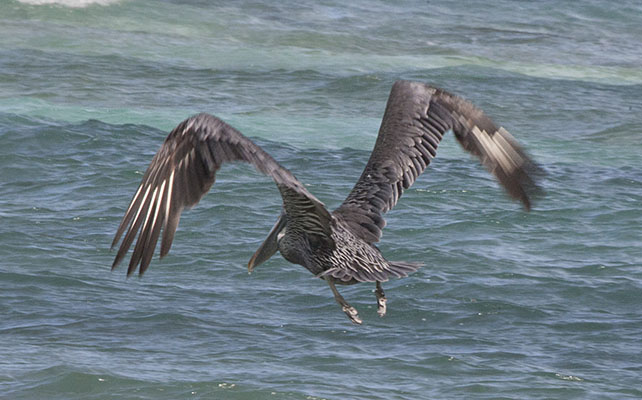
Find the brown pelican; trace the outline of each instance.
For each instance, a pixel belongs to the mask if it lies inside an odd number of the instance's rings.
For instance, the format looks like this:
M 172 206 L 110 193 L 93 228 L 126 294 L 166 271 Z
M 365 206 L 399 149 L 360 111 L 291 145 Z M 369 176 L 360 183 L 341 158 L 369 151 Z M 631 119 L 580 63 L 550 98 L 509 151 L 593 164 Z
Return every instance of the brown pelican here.
M 510 196 L 522 202 L 525 209 L 530 210 L 532 196 L 539 190 L 534 178 L 537 168 L 507 131 L 497 126 L 480 110 L 467 101 L 446 91 L 416 82 L 398 81 L 392 87 L 375 146 L 361 176 L 343 203 L 332 213 L 289 171 L 248 138 L 221 120 L 208 114 L 198 114 L 183 121 L 170 133 L 148 167 L 115 235 L 112 248 L 118 243 L 123 233 L 127 230 L 112 266 L 112 270 L 121 262 L 138 234 L 127 272 L 129 277 L 138 267 L 141 276 L 148 268 L 162 231 L 160 257 L 165 256 L 170 249 L 182 210 L 198 203 L 214 183 L 217 170 L 226 162 L 243 161 L 251 164 L 259 171 L 273 178 L 282 196 L 283 210 L 275 225 L 248 263 L 249 272 L 267 260 L 278 250 L 286 260 L 301 265 L 328 283 L 337 301 L 351 321 L 358 324 L 362 322 L 356 310 L 338 292 L 334 284 L 352 284 L 360 282 L 376 282 L 375 293 L 380 317 L 386 314 L 386 299 L 381 283 L 392 277 L 403 277 L 417 269 L 421 264 L 386 260 L 375 244 L 381 237 L 385 222 L 383 214 L 393 208 L 405 190 L 410 187 L 431 161 L 444 134 L 451 129 L 464 149 L 478 157 L 483 165 L 498 179 Z

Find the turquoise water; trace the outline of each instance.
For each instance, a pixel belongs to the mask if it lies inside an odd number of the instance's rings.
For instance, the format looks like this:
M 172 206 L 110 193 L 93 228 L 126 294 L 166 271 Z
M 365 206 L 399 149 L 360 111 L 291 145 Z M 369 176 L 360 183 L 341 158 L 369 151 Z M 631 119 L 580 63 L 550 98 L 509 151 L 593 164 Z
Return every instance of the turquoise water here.
M 444 5 L 427 2 L 320 2 L 92 1 L 0 1 L 0 398 L 13 399 L 457 399 L 642 398 L 642 66 L 642 6 L 637 2 L 510 2 L 500 0 Z M 426 264 L 410 277 L 385 283 L 389 310 L 386 318 L 378 318 L 372 284 L 339 288 L 365 319 L 362 326 L 352 326 L 336 304 L 327 285 L 277 256 L 248 276 L 246 263 L 278 217 L 280 201 L 275 185 L 246 165 L 224 166 L 211 193 L 183 217 L 171 253 L 161 261 L 155 260 L 143 279 L 126 279 L 124 268 L 109 272 L 114 255 L 108 246 L 145 169 L 169 130 L 189 115 L 206 110 L 221 117 L 258 142 L 332 209 L 340 204 L 360 174 L 373 145 L 390 87 L 399 78 L 429 82 L 468 97 L 515 135 L 548 174 L 542 183 L 547 193 L 528 214 L 508 199 L 487 173 L 448 136 L 431 166 L 391 211 L 380 247 L 388 258 Z

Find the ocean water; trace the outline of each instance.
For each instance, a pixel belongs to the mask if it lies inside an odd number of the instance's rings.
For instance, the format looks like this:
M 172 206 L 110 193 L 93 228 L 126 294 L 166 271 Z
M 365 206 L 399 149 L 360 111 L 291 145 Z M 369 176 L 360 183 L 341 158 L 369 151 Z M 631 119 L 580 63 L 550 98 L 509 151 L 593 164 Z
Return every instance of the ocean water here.
M 533 2 L 494 0 L 445 4 L 429 1 L 300 1 L 0 0 L 0 399 L 640 399 L 642 395 L 642 7 L 638 1 Z M 389 259 L 420 262 L 426 265 L 408 278 L 387 282 L 388 316 L 378 318 L 372 284 L 338 288 L 364 319 L 363 326 L 353 326 L 337 306 L 326 284 L 277 255 L 249 276 L 245 265 L 278 216 L 281 201 L 272 182 L 244 164 L 225 165 L 214 188 L 193 210 L 184 213 L 170 255 L 154 262 L 143 278 L 126 279 L 124 267 L 111 272 L 110 242 L 144 171 L 169 130 L 189 115 L 203 111 L 218 115 L 253 139 L 293 172 L 331 209 L 339 205 L 359 176 L 372 148 L 392 82 L 399 78 L 429 82 L 469 98 L 515 135 L 547 173 L 541 183 L 547 193 L 528 214 L 506 197 L 493 179 L 448 136 L 433 163 L 390 213 L 380 248 Z

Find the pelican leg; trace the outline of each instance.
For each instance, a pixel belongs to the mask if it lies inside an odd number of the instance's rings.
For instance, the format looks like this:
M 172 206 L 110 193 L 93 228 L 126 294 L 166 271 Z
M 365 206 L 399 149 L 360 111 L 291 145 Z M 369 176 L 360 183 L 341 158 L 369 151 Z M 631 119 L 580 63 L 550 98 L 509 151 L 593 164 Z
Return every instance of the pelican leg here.
M 331 277 L 323 277 L 329 285 L 334 295 L 335 299 L 340 306 L 342 306 L 342 309 L 351 321 L 356 324 L 360 324 L 363 322 L 360 318 L 356 309 L 348 304 L 347 302 L 341 295 L 338 291 Z
M 385 316 L 387 308 L 386 305 L 387 300 L 384 292 L 381 285 L 381 282 L 377 281 L 376 284 L 376 290 L 374 291 L 377 299 L 378 310 L 377 311 L 380 317 L 381 317 Z

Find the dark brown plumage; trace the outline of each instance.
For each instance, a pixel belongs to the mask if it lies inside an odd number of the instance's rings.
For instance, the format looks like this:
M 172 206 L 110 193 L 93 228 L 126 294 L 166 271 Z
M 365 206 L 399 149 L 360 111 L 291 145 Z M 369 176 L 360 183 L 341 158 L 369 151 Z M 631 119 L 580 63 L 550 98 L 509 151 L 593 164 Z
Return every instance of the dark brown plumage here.
M 301 265 L 328 282 L 337 301 L 353 322 L 361 322 L 355 309 L 346 302 L 336 289 L 335 283 L 349 284 L 366 281 L 376 282 L 379 314 L 384 316 L 386 299 L 380 284 L 390 277 L 402 277 L 418 268 L 420 264 L 387 261 L 374 244 L 380 239 L 385 225 L 383 214 L 393 208 L 405 190 L 409 188 L 430 163 L 444 134 L 451 129 L 464 149 L 478 157 L 483 165 L 496 177 L 511 197 L 522 202 L 526 210 L 530 209 L 532 196 L 540 191 L 535 181 L 537 168 L 507 131 L 497 126 L 481 111 L 465 100 L 442 90 L 417 82 L 398 81 L 393 85 L 375 147 L 361 176 L 344 202 L 332 213 L 289 172 L 252 141 L 216 117 L 201 113 L 183 121 L 168 136 L 149 166 L 112 242 L 113 248 L 125 233 L 112 267 L 116 267 L 122 260 L 138 235 L 127 273 L 132 274 L 137 268 L 142 275 L 150 264 L 157 242 L 161 238 L 160 257 L 167 254 L 171 246 L 182 210 L 194 205 L 207 193 L 214 182 L 216 172 L 224 162 L 242 161 L 252 164 L 261 172 L 273 178 L 283 198 L 283 213 L 268 236 L 247 265 L 250 270 L 265 261 L 278 250 L 287 260 Z

